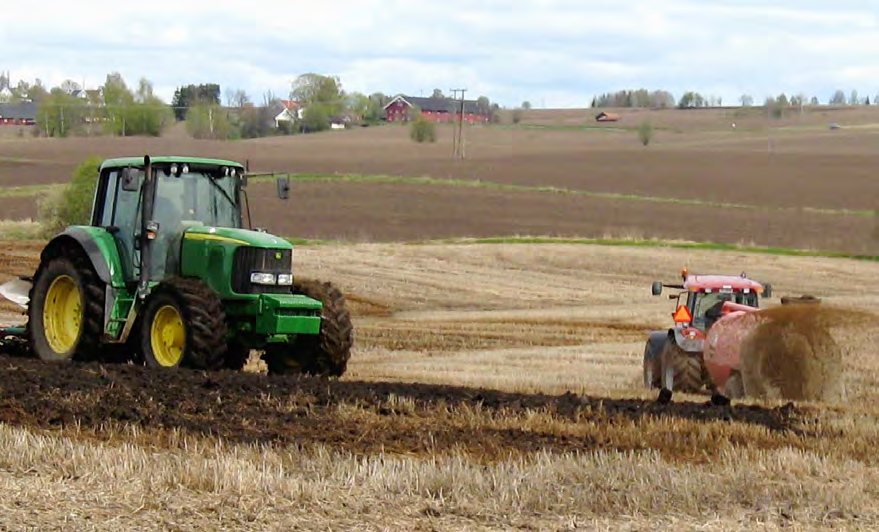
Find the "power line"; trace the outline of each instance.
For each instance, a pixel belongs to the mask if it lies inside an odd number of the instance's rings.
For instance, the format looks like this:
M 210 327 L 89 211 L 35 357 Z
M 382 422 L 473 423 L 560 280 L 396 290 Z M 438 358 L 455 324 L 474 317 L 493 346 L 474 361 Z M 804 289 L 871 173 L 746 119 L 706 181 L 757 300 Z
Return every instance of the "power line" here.
M 454 100 L 456 98 L 458 93 L 460 93 L 460 107 L 459 120 L 456 128 L 453 123 L 453 158 L 465 159 L 465 154 L 463 133 L 463 129 L 465 101 L 464 97 L 467 90 L 468 89 L 465 88 L 461 89 L 449 89 Z

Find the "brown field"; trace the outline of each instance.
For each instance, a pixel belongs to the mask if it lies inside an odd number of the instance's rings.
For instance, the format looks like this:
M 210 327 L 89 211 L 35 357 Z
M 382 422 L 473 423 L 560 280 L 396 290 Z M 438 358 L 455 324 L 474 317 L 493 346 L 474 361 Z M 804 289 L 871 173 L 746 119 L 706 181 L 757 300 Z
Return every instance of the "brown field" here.
M 833 404 L 742 401 L 725 408 L 708 406 L 708 396 L 678 395 L 670 406 L 660 406 L 640 387 L 641 355 L 647 331 L 668 325 L 672 302 L 648 296 L 650 280 L 672 280 L 685 264 L 693 271 L 742 271 L 773 284 L 777 296 L 810 293 L 822 298 L 826 307 L 875 312 L 879 295 L 877 262 L 732 252 L 558 244 L 404 244 L 434 238 L 513 235 L 653 238 L 756 244 L 876 254 L 872 216 L 843 210 L 872 210 L 877 186 L 865 178 L 875 162 L 869 146 L 876 140 L 868 113 L 810 116 L 774 132 L 771 155 L 759 119 L 738 119 L 736 132 L 727 131 L 725 110 L 700 114 L 652 112 L 657 142 L 644 150 L 632 131 L 559 129 L 587 123 L 577 112 L 532 111 L 528 121 L 538 127 L 471 129 L 468 161 L 449 161 L 448 138 L 432 147 L 410 144 L 402 127 L 224 144 L 173 139 L 0 140 L 0 181 L 4 186 L 62 182 L 82 156 L 172 152 L 251 159 L 256 170 L 425 176 L 738 204 L 716 206 L 528 190 L 385 182 L 296 182 L 294 200 L 285 205 L 272 198 L 270 183 L 252 185 L 256 222 L 284 235 L 346 242 L 297 248 L 297 274 L 335 281 L 348 296 L 355 320 L 356 344 L 347 375 L 339 381 L 267 377 L 255 358 L 245 373 L 153 372 L 136 366 L 48 365 L 30 359 L 0 357 L 1 529 L 508 530 L 836 529 L 869 530 L 879 527 L 879 455 L 877 326 L 840 320 L 832 332 L 843 349 L 845 400 Z M 0 282 L 32 272 L 41 242 L 0 241 Z M 32 216 L 33 198 L 4 197 L 0 206 L 17 219 Z M 10 322 L 21 318 L 5 303 L 0 311 Z M 854 125 L 837 131 L 825 129 L 830 121 Z M 626 116 L 625 128 L 643 117 Z

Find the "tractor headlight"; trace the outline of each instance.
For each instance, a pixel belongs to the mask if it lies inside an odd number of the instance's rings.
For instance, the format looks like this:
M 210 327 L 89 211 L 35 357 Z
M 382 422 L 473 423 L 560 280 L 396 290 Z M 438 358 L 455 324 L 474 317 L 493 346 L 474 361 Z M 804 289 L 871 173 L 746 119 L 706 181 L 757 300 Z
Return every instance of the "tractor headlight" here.
M 293 283 L 293 273 L 283 273 L 277 275 L 277 284 L 283 286 L 291 286 Z
M 250 282 L 254 284 L 265 285 L 273 285 L 277 284 L 277 280 L 276 275 L 272 273 L 260 272 L 252 272 L 250 276 Z

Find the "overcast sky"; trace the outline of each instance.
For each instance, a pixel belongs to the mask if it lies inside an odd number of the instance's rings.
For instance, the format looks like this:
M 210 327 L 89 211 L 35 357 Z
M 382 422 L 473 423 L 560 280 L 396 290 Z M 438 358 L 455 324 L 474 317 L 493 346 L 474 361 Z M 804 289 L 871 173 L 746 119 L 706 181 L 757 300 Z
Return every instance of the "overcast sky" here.
M 296 75 L 308 72 L 340 76 L 344 90 L 429 96 L 433 89 L 466 88 L 468 98 L 483 95 L 509 108 L 528 100 L 536 107 L 586 107 L 595 94 L 625 89 L 665 89 L 678 98 L 687 89 L 723 98 L 725 104 L 737 103 L 742 94 L 750 94 L 760 103 L 767 95 L 804 93 L 825 103 L 837 88 L 872 98 L 879 92 L 879 0 L 710 0 L 460 0 L 426 1 L 414 0 L 232 1 L 222 0 L 76 1 L 5 2 L 0 12 L 0 70 L 9 71 L 13 81 L 41 79 L 50 87 L 70 78 L 91 88 L 102 84 L 108 72 L 119 71 L 132 88 L 145 76 L 167 102 L 177 85 L 217 82 L 223 90 L 244 89 L 257 102 L 267 90 L 285 98 Z

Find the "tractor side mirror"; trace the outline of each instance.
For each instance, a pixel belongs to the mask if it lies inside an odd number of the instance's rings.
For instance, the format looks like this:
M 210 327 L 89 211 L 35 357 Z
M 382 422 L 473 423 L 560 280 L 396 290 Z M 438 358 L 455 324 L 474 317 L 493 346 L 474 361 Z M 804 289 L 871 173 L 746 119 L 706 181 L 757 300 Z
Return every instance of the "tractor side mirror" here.
M 139 174 L 137 170 L 130 167 L 122 168 L 121 174 L 122 188 L 125 191 L 134 192 L 138 191 L 140 187 Z
M 654 281 L 651 288 L 653 296 L 657 296 L 661 295 L 663 286 L 661 282 L 659 281 Z
M 763 293 L 763 297 L 766 298 L 771 298 L 772 296 L 772 288 L 771 284 L 767 283 L 764 283 L 763 286 L 764 290 Z
M 277 194 L 280 199 L 284 200 L 288 199 L 290 186 L 289 181 L 287 177 L 279 177 L 277 180 Z

